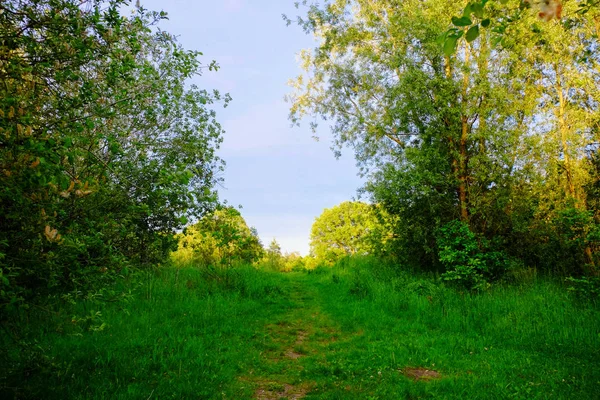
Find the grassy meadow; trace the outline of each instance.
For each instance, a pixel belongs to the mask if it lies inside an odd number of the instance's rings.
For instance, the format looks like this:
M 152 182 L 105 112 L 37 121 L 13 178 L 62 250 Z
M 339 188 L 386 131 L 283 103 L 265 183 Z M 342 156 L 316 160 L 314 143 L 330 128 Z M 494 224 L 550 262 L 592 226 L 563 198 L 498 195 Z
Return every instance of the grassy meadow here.
M 558 283 L 535 279 L 527 285 L 497 286 L 482 294 L 466 294 L 438 284 L 432 277 L 420 277 L 364 259 L 342 262 L 335 267 L 286 273 L 268 271 L 247 267 L 225 270 L 188 267 L 160 269 L 113 290 L 113 295 L 79 300 L 64 298 L 47 305 L 19 311 L 1 333 L 2 357 L 0 361 L 0 397 L 20 399 L 281 399 L 415 399 L 419 398 L 480 399 L 516 398 L 521 399 L 595 399 L 600 391 L 600 310 L 595 306 L 578 302 Z

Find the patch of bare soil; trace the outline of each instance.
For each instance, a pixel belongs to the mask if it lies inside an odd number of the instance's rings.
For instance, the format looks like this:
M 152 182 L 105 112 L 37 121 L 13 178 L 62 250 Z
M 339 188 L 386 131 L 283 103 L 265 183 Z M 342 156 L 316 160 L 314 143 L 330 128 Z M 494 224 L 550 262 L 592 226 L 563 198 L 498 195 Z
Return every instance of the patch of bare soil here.
M 296 360 L 303 356 L 303 354 L 298 353 L 290 349 L 291 350 L 287 350 L 284 354 L 286 357 L 291 359 Z
M 287 384 L 265 383 L 264 387 L 257 389 L 253 397 L 258 400 L 278 400 L 282 398 L 293 400 L 301 399 L 304 398 L 309 390 L 309 388 L 305 386 L 295 386 Z
M 288 358 L 294 360 L 301 358 L 304 354 L 299 353 L 290 348 L 283 354 Z M 295 343 L 296 346 L 301 345 L 306 339 L 308 335 L 305 331 L 301 330 L 296 334 L 298 335 L 296 340 Z
M 298 332 L 298 336 L 296 341 L 296 345 L 302 344 L 308 336 L 306 332 L 301 330 L 301 331 Z
M 423 368 L 406 368 L 401 371 L 404 375 L 417 381 L 421 380 L 422 381 L 428 381 L 441 378 L 441 374 L 436 371 Z

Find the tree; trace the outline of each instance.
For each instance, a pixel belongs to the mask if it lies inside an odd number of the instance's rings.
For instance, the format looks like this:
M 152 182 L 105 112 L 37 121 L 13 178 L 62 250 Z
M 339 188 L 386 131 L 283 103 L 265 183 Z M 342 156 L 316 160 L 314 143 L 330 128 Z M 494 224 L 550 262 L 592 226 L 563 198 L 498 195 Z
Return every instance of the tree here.
M 219 208 L 212 213 L 205 216 L 195 224 L 186 228 L 182 234 L 178 235 L 179 247 L 173 254 L 174 260 L 180 263 L 191 263 L 200 266 L 233 266 L 240 263 L 252 263 L 259 260 L 263 256 L 264 251 L 256 230 L 248 227 L 240 212 L 231 207 Z
M 274 270 L 280 270 L 282 265 L 282 258 L 281 247 L 274 237 L 266 251 L 266 261 L 269 267 Z
M 515 61 L 500 54 L 494 54 L 494 64 L 490 63 L 490 48 L 485 36 L 476 44 L 465 42 L 457 56 L 445 56 L 437 39 L 445 27 L 445 22 L 457 9 L 458 5 L 450 1 L 410 1 L 404 2 L 384 1 L 366 4 L 352 1 L 334 1 L 319 7 L 311 7 L 302 25 L 322 40 L 313 53 L 303 52 L 303 65 L 307 74 L 297 79 L 291 105 L 292 120 L 297 122 L 306 114 L 318 115 L 330 122 L 337 147 L 348 146 L 354 149 L 358 164 L 369 178 L 366 188 L 387 211 L 400 217 L 396 242 L 404 241 L 402 252 L 414 258 L 414 264 L 436 265 L 434 229 L 453 219 L 459 219 L 473 228 L 486 229 L 486 207 L 500 208 L 512 196 L 509 184 L 520 144 L 526 132 L 526 120 L 531 99 L 516 79 L 524 72 L 515 67 Z M 492 153 L 487 149 L 499 149 Z
M 331 265 L 342 258 L 347 256 L 373 254 L 377 248 L 376 243 L 380 243 L 386 239 L 381 233 L 382 227 L 376 215 L 375 206 L 364 203 L 346 201 L 330 209 L 325 209 L 321 215 L 316 219 L 311 229 L 311 253 L 320 262 Z
M 336 0 L 312 5 L 298 23 L 319 40 L 315 50 L 302 52 L 302 65 L 306 73 L 295 80 L 291 109 L 292 121 L 298 123 L 306 115 L 319 116 L 330 125 L 337 149 L 347 146 L 353 149 L 362 172 L 368 179 L 364 190 L 394 218 L 394 236 L 389 246 L 404 261 L 421 268 L 441 267 L 435 231 L 458 219 L 477 236 L 489 241 L 488 251 L 504 250 L 532 265 L 553 269 L 557 259 L 545 257 L 546 244 L 555 241 L 567 244 L 558 233 L 565 210 L 575 206 L 585 218 L 585 187 L 590 178 L 586 152 L 597 148 L 598 120 L 597 28 L 598 16 L 591 11 L 580 18 L 541 24 L 537 15 L 527 12 L 510 22 L 510 34 L 490 26 L 493 21 L 506 22 L 504 2 L 489 2 L 484 15 L 484 2 L 469 2 L 467 7 L 450 1 L 385 1 L 371 2 Z M 580 271 L 581 257 L 573 257 L 565 270 Z M 588 246 L 588 263 L 593 263 L 593 246 Z M 455 27 L 447 32 L 447 24 L 451 19 Z
M 283 265 L 282 267 L 283 271 L 288 271 L 301 270 L 306 268 L 305 258 L 301 256 L 299 252 L 293 252 L 287 253 L 283 256 Z
M 555 20 L 560 21 L 567 28 L 579 25 L 591 24 L 596 36 L 600 36 L 600 17 L 598 13 L 600 9 L 600 0 L 581 0 L 574 2 L 568 2 L 564 3 L 560 0 L 520 0 L 516 1 L 502 0 L 477 0 L 466 3 L 461 16 L 452 16 L 451 21 L 453 26 L 442 37 L 444 46 L 444 50 L 447 55 L 452 55 L 456 49 L 456 45 L 461 38 L 471 42 L 478 38 L 482 30 L 486 29 L 494 33 L 493 43 L 511 46 L 514 40 L 511 28 L 520 23 L 525 19 L 536 18 L 540 21 L 548 23 Z M 534 35 L 538 33 L 539 24 L 532 25 Z
M 82 291 L 94 281 L 117 275 L 125 266 L 144 266 L 164 260 L 173 248 L 175 231 L 184 225 L 187 218 L 200 217 L 216 203 L 215 185 L 222 164 L 215 154 L 221 140 L 222 131 L 209 104 L 230 98 L 188 84 L 189 79 L 207 67 L 200 62 L 199 53 L 184 50 L 171 35 L 154 27 L 167 15 L 138 8 L 129 19 L 121 15 L 120 8 L 128 4 L 126 0 L 87 1 L 73 0 L 9 0 L 0 4 L 0 162 L 0 273 L 5 286 L 0 304 L 36 296 L 50 289 Z
M 274 257 L 276 258 L 281 257 L 281 247 L 275 238 L 274 238 L 269 245 L 269 247 L 267 250 L 267 255 L 270 257 Z

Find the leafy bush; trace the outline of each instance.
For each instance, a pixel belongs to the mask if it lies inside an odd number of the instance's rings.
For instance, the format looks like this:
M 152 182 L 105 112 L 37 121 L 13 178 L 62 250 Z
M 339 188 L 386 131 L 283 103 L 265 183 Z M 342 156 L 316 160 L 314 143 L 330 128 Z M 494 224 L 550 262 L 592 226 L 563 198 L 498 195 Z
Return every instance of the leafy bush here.
M 600 277 L 588 277 L 576 278 L 570 277 L 565 280 L 571 285 L 566 289 L 572 293 L 581 300 L 588 302 L 597 302 L 600 298 Z
M 442 279 L 464 289 L 477 291 L 486 289 L 492 281 L 496 280 L 503 275 L 511 263 L 505 253 L 491 250 L 489 242 L 483 238 L 478 238 L 465 223 L 458 221 L 453 221 L 438 229 L 437 242 L 439 250 L 439 260 L 446 267 L 446 272 L 442 275 Z

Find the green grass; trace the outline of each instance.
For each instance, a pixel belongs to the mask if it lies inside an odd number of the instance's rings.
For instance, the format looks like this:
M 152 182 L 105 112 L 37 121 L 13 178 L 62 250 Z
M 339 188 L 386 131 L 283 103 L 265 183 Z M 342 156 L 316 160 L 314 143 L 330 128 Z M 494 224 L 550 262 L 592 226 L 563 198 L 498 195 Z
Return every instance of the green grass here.
M 166 269 L 148 276 L 129 300 L 116 302 L 84 302 L 55 304 L 51 310 L 21 313 L 18 323 L 0 333 L 1 345 L 7 349 L 0 360 L 0 398 L 122 399 L 173 398 L 239 399 L 263 398 L 350 399 L 411 399 L 415 398 L 480 399 L 516 398 L 595 399 L 600 391 L 600 312 L 597 307 L 573 301 L 561 285 L 541 280 L 526 286 L 498 286 L 480 295 L 464 294 L 419 277 L 379 266 L 366 260 L 356 260 L 341 267 L 283 274 L 246 268 L 211 272 L 194 268 Z M 405 376 L 406 368 L 422 368 L 439 372 L 440 378 L 419 382 Z
M 273 275 L 248 268 L 231 271 L 208 273 L 199 269 L 185 268 L 178 272 L 174 269 L 165 269 L 156 274 L 150 274 L 130 300 L 116 303 L 79 302 L 74 306 L 63 304 L 51 313 L 36 313 L 36 321 L 24 314 L 19 324 L 26 330 L 19 332 L 20 347 L 6 334 L 2 336 L 2 346 L 10 350 L 3 356 L 9 359 L 1 363 L 0 398 L 10 398 L 16 392 L 18 398 L 129 399 L 152 398 L 213 398 L 221 396 L 244 369 L 260 362 L 260 349 L 252 346 L 269 317 L 287 304 L 280 278 Z M 89 321 L 81 318 L 97 312 L 102 314 Z
M 373 275 L 373 265 L 356 265 L 350 268 L 320 275 L 316 285 L 324 295 L 322 303 L 324 310 L 335 318 L 340 327 L 340 335 L 350 339 L 332 344 L 327 352 L 327 365 L 334 376 L 326 382 L 315 376 L 322 383 L 324 391 L 333 391 L 336 386 L 353 388 L 345 395 L 327 395 L 323 398 L 474 398 L 536 398 L 593 399 L 600 394 L 600 314 L 596 308 L 588 308 L 574 304 L 561 286 L 546 282 L 538 282 L 527 287 L 499 287 L 480 295 L 461 294 L 453 290 L 439 287 L 406 274 L 390 274 L 385 270 Z M 438 371 L 443 378 L 430 382 L 413 382 L 398 373 L 408 367 L 420 367 Z

